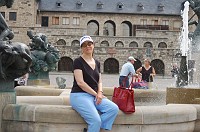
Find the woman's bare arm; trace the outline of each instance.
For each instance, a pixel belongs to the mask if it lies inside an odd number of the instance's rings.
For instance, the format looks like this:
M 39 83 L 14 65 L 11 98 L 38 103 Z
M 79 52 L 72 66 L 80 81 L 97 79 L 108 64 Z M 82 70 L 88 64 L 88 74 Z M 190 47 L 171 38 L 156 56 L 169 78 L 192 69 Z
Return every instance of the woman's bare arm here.
M 98 92 L 96 96 L 96 103 L 97 105 L 101 103 L 103 97 L 103 93 L 102 84 L 101 74 L 100 72 L 99 77 L 98 88 Z
M 154 68 L 152 68 L 152 74 L 150 75 L 155 76 L 156 76 L 156 73 Z
M 102 85 L 101 73 L 100 72 L 99 77 L 98 88 L 98 92 L 103 92 Z
M 142 74 L 141 75 L 142 67 L 141 67 L 135 72 L 141 76 Z
M 83 75 L 82 70 L 78 69 L 77 69 L 73 71 L 75 72 L 74 73 L 75 79 L 79 87 L 84 91 L 92 95 L 96 96 L 98 94 L 86 83 L 85 82 L 83 78 Z

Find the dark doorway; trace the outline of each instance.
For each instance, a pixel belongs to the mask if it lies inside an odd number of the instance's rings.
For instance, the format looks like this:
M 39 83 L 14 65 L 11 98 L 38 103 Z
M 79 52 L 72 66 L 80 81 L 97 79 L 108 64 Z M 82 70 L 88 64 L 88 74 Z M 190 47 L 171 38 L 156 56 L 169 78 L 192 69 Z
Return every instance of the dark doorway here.
M 156 74 L 160 75 L 164 75 L 165 71 L 165 66 L 163 61 L 159 59 L 156 59 L 151 61 L 151 65 L 154 67 Z
M 48 27 L 49 17 L 47 16 L 42 16 L 42 19 L 41 26 L 46 27 Z
M 67 57 L 62 57 L 58 63 L 58 71 L 68 71 L 72 72 L 73 70 L 73 60 L 71 58 Z
M 139 69 L 142 65 L 141 61 L 139 59 L 135 59 L 138 61 L 135 61 L 134 66 L 135 70 Z
M 104 65 L 104 73 L 112 74 L 116 74 L 117 73 L 118 75 L 119 71 L 119 64 L 118 60 L 117 60 L 114 58 L 107 58 L 109 59 L 105 60 Z

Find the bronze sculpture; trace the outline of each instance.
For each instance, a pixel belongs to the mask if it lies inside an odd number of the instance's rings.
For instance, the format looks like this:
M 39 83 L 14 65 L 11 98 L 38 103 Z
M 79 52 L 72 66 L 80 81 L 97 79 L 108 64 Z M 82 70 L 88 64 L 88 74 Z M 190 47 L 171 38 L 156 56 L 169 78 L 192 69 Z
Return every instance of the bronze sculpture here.
M 30 76 L 28 77 L 31 79 L 48 79 L 48 75 L 49 71 L 57 70 L 56 69 L 56 65 L 59 60 L 59 50 L 55 47 L 51 45 L 48 41 L 47 36 L 43 34 L 40 34 L 34 35 L 32 31 L 27 31 L 27 34 L 32 41 L 29 45 L 31 48 L 31 57 L 33 61 L 32 63 Z
M 28 46 L 25 44 L 17 42 L 14 43 L 10 41 L 10 40 L 14 38 L 14 33 L 9 28 L 2 15 L 0 13 L 0 31 L 1 29 L 0 36 L 0 80 L 14 80 L 14 79 L 22 76 L 28 72 L 29 72 L 29 70 L 32 60 L 30 56 L 30 52 Z M 6 6 L 9 8 L 11 7 L 14 1 L 15 0 L 1 0 L 0 2 L 0 6 Z

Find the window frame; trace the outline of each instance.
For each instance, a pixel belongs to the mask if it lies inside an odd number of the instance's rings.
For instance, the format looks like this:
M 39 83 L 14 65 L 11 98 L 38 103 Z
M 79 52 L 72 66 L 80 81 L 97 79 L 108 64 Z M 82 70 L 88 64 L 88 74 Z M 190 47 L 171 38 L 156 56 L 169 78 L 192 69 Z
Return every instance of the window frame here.
M 79 26 L 80 24 L 80 17 L 73 17 L 73 25 L 75 25 Z
M 17 21 L 17 12 L 9 12 L 9 21 Z M 14 15 L 15 13 L 15 16 L 11 16 L 12 13 Z
M 68 17 L 62 17 L 62 25 L 70 25 L 70 18 Z M 68 19 L 68 20 L 67 21 L 67 19 Z
M 55 17 L 54 15 L 52 18 L 52 25 L 59 25 L 60 21 L 58 16 Z

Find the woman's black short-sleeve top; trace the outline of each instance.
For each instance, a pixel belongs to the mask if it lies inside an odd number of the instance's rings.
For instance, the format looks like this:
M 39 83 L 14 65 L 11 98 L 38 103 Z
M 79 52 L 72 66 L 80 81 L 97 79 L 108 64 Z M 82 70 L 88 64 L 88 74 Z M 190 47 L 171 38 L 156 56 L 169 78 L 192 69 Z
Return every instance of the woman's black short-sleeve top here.
M 153 69 L 151 66 L 147 71 L 143 65 L 141 73 L 142 75 L 142 80 L 147 82 L 151 82 L 154 80 L 150 78 L 153 77 L 151 76 L 150 76 L 152 72 L 153 74 Z
M 83 78 L 85 82 L 86 83 L 95 91 L 97 92 L 98 90 L 99 75 L 100 73 L 100 65 L 99 61 L 95 60 L 95 67 L 94 71 L 82 57 L 79 57 L 75 59 L 73 65 L 74 70 L 78 69 L 82 70 L 83 76 Z M 74 76 L 74 81 L 72 89 L 71 93 L 72 92 L 73 93 L 82 92 L 86 92 L 82 90 L 78 85 Z

